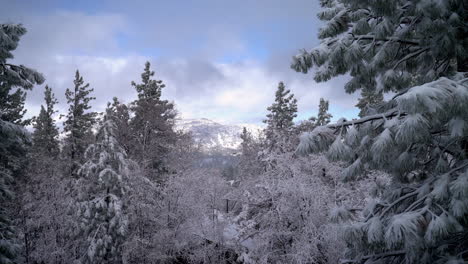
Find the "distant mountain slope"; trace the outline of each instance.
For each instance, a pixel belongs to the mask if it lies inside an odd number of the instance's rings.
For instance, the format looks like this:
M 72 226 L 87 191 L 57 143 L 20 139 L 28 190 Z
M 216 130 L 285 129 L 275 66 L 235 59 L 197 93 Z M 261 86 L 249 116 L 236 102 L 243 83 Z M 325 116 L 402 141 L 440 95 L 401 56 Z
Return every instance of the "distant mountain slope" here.
M 242 132 L 243 127 L 245 127 L 255 135 L 257 135 L 259 130 L 262 129 L 261 126 L 250 124 L 226 125 L 204 118 L 200 119 L 179 119 L 176 124 L 177 128 L 187 132 L 191 132 L 195 140 L 201 144 L 204 149 L 208 151 L 219 150 L 233 150 L 238 148 L 241 142 L 240 135 Z

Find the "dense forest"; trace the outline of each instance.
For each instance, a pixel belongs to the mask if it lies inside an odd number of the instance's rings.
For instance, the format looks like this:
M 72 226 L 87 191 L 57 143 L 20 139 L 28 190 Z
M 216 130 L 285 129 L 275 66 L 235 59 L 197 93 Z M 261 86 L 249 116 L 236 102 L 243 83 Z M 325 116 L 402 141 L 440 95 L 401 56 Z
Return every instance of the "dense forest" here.
M 261 132 L 245 129 L 239 136 L 242 142 L 229 166 L 200 166 L 206 155 L 191 133 L 177 128 L 177 103 L 163 99 L 166 84 L 158 78 L 150 62 L 142 66 L 141 78 L 128 84 L 138 95 L 125 104 L 116 94 L 103 113 L 92 109 L 94 88 L 78 70 L 65 93 L 69 111 L 58 113 L 55 93 L 38 69 L 10 63 L 27 30 L 22 24 L 7 23 L 0 25 L 0 263 L 259 263 L 367 263 L 418 263 L 457 264 L 468 263 L 468 5 L 464 0 L 400 0 L 396 1 L 338 0 L 320 0 L 321 9 L 317 16 L 325 23 L 318 33 L 319 47 L 302 49 L 290 62 L 292 70 L 308 74 L 317 82 L 326 82 L 335 76 L 345 75 L 350 77 L 343 88 L 348 94 L 359 93 L 359 116 L 349 120 L 342 118 L 334 123 L 328 107 L 334 102 L 323 98 L 317 99 L 318 115 L 298 122 L 298 100 L 285 82 L 279 82 Z M 44 89 L 44 99 L 39 114 L 31 119 L 25 118 L 27 92 L 33 89 Z

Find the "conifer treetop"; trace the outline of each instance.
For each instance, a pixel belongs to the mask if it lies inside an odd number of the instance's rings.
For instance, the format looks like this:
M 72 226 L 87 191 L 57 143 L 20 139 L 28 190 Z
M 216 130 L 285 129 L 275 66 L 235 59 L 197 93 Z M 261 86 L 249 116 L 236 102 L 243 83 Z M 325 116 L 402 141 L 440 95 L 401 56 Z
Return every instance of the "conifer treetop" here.
M 151 99 L 160 100 L 162 92 L 162 88 L 164 88 L 166 84 L 163 84 L 162 80 L 155 80 L 151 78 L 155 75 L 155 72 L 150 69 L 151 64 L 148 60 L 145 64 L 144 72 L 141 75 L 141 79 L 142 83 L 138 84 L 133 81 L 132 80 L 131 84 L 136 90 L 138 94 L 138 99 Z
M 270 127 L 277 129 L 286 129 L 290 128 L 294 125 L 293 120 L 297 115 L 297 100 L 294 96 L 294 94 L 290 93 L 290 90 L 286 88 L 283 82 L 279 82 L 278 87 L 275 93 L 275 102 L 270 106 L 266 109 L 271 112 L 267 114 L 267 119 L 263 121 Z
M 44 92 L 44 97 L 45 107 L 41 104 L 41 109 L 39 115 L 35 118 L 34 123 L 33 142 L 36 150 L 42 151 L 46 151 L 50 155 L 58 153 L 58 129 L 55 123 L 54 116 L 58 111 L 55 110 L 54 107 L 58 102 L 55 96 L 50 87 L 46 85 Z

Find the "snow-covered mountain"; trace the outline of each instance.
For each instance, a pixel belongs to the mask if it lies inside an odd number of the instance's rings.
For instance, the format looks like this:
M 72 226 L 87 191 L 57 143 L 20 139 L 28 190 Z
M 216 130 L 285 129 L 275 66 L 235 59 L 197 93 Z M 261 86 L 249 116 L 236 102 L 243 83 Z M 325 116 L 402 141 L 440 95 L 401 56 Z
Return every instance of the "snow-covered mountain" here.
M 243 124 L 229 125 L 223 124 L 204 118 L 201 119 L 181 119 L 177 120 L 177 128 L 187 132 L 191 132 L 195 140 L 201 144 L 204 149 L 208 151 L 217 150 L 230 150 L 237 149 L 240 145 L 241 141 L 240 135 L 244 126 L 253 134 L 257 135 L 262 128 L 261 126 L 250 124 Z

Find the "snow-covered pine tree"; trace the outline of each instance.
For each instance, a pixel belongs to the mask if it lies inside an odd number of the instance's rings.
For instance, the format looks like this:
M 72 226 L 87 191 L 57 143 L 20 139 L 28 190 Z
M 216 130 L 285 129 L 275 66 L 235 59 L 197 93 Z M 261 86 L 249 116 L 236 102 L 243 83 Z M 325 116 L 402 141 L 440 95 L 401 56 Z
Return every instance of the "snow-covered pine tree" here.
M 240 155 L 239 162 L 236 167 L 239 172 L 241 179 L 246 179 L 252 176 L 258 176 L 262 172 L 258 154 L 260 152 L 261 148 L 260 140 L 254 137 L 250 131 L 249 132 L 245 126 L 240 136 L 242 141 L 240 147 Z
M 77 69 L 75 75 L 74 86 L 73 90 L 67 88 L 65 93 L 69 107 L 66 121 L 64 123 L 64 131 L 68 133 L 66 140 L 66 154 L 70 160 L 70 173 L 72 176 L 76 176 L 76 172 L 83 160 L 83 155 L 85 151 L 92 133 L 91 129 L 96 121 L 96 113 L 87 111 L 92 107 L 88 103 L 96 98 L 89 95 L 95 89 L 89 88 L 89 83 L 85 84 L 83 78 Z
M 384 100 L 383 99 L 383 94 L 382 92 L 374 93 L 374 91 L 368 91 L 368 89 L 363 89 L 361 92 L 361 96 L 358 100 L 358 103 L 355 105 L 360 109 L 359 116 L 360 117 L 364 117 L 364 116 L 377 113 L 376 109 L 383 105 Z
M 241 151 L 242 155 L 249 156 L 249 155 L 251 151 L 251 146 L 253 141 L 253 137 L 251 133 L 248 131 L 246 127 L 243 127 L 243 130 L 241 134 L 240 135 L 241 141 L 242 139 L 241 146 Z
M 19 66 L 6 62 L 13 57 L 12 51 L 16 49 L 20 38 L 26 33 L 26 29 L 20 24 L 0 24 L 0 205 L 0 263 L 13 263 L 18 251 L 18 246 L 14 240 L 15 233 L 7 212 L 8 206 L 13 196 L 11 187 L 24 163 L 23 160 L 26 153 L 26 147 L 30 142 L 28 133 L 18 124 L 22 124 L 21 120 L 24 113 L 23 109 L 25 90 L 31 90 L 35 84 L 40 84 L 44 82 L 43 76 L 34 70 L 21 65 Z M 14 88 L 18 89 L 14 92 L 11 92 Z
M 59 151 L 58 140 L 58 135 L 59 133 L 54 120 L 54 115 L 57 111 L 53 108 L 58 102 L 49 86 L 45 87 L 44 95 L 45 107 L 41 104 L 41 109 L 39 115 L 35 118 L 34 123 L 34 131 L 32 136 L 34 149 L 38 152 L 42 154 L 46 154 L 51 157 L 57 155 Z
M 138 84 L 132 81 L 132 85 L 136 90 L 138 94 L 138 100 L 134 101 L 131 106 L 131 110 L 135 113 L 130 123 L 134 141 L 132 145 L 131 156 L 137 161 L 148 176 L 153 179 L 160 177 L 160 173 L 166 172 L 169 168 L 166 168 L 168 153 L 175 143 L 177 135 L 174 130 L 174 125 L 176 113 L 173 103 L 161 99 L 162 90 L 165 86 L 161 80 L 152 79 L 155 73 L 150 68 L 150 63 L 146 61 L 144 71 L 141 75 L 142 83 Z
M 111 110 L 113 113 L 114 121 L 117 128 L 115 132 L 116 132 L 116 136 L 117 140 L 125 150 L 128 154 L 130 150 L 131 140 L 132 135 L 131 134 L 130 119 L 131 121 L 130 115 L 130 111 L 129 107 L 125 104 L 119 101 L 118 97 L 114 97 L 111 105 L 110 106 Z
M 318 126 L 322 126 L 327 124 L 330 123 L 330 120 L 333 116 L 328 112 L 329 106 L 329 101 L 324 99 L 325 98 L 320 98 L 318 114 L 316 120 L 314 117 L 315 121 L 315 125 Z
M 392 177 L 392 183 L 384 192 L 382 198 L 369 203 L 364 213 L 362 222 L 350 225 L 344 235 L 348 245 L 347 259 L 341 263 L 464 263 L 468 256 L 468 107 L 467 51 L 467 10 L 463 1 L 375 1 L 353 0 L 325 1 L 321 4 L 325 9 L 318 16 L 329 21 L 319 33 L 322 43 L 320 47 L 294 58 L 293 68 L 305 72 L 312 67 L 318 67 L 314 78 L 319 82 L 340 74 L 350 73 L 353 78 L 344 87 L 349 93 L 361 89 L 376 95 L 383 92 L 396 92 L 393 98 L 374 111 L 378 112 L 358 120 L 340 122 L 315 128 L 312 132 L 302 135 L 298 149 L 300 153 L 325 152 L 330 160 L 341 160 L 349 163 L 342 176 L 344 180 L 353 180 L 373 169 L 388 172 Z
M 0 24 L 0 108 L 0 118 L 5 121 L 26 126 L 30 120 L 21 120 L 26 112 L 24 105 L 26 94 L 25 90 L 31 90 L 35 84 L 39 84 L 43 82 L 44 78 L 41 74 L 34 70 L 22 65 L 15 65 L 7 62 L 8 59 L 12 59 L 14 54 L 10 53 L 17 48 L 20 38 L 27 32 L 25 27 L 20 24 Z
M 78 202 L 80 221 L 79 226 L 81 230 L 87 238 L 86 248 L 82 258 L 82 263 L 122 263 L 122 245 L 124 241 L 128 225 L 126 209 L 125 196 L 127 188 L 126 183 L 132 162 L 127 159 L 127 155 L 125 151 L 116 140 L 114 117 L 110 108 L 108 108 L 105 115 L 101 126 L 97 135 L 96 143 L 89 146 L 85 153 L 86 162 L 81 167 L 78 172 L 80 176 L 76 186 L 81 189 L 78 196 Z
M 263 121 L 267 126 L 264 132 L 265 133 L 267 148 L 270 152 L 275 152 L 284 153 L 289 151 L 288 140 L 294 131 L 294 124 L 293 120 L 297 115 L 297 100 L 291 92 L 285 86 L 283 82 L 279 82 L 275 95 L 275 102 L 266 109 L 270 112 L 267 115 L 267 119 Z
M 311 68 L 315 68 L 314 79 L 319 82 L 326 81 L 335 76 L 348 73 L 353 77 L 345 86 L 347 93 L 352 93 L 360 89 L 377 94 L 381 92 L 398 92 L 403 91 L 409 87 L 433 81 L 442 76 L 451 76 L 456 72 L 466 72 L 468 55 L 467 49 L 468 43 L 466 22 L 468 14 L 464 1 L 460 0 L 441 1 L 429 0 L 374 1 L 358 0 L 320 0 L 323 9 L 317 16 L 327 24 L 319 30 L 320 46 L 309 51 L 304 50 L 293 58 L 292 68 L 297 71 L 307 73 Z

